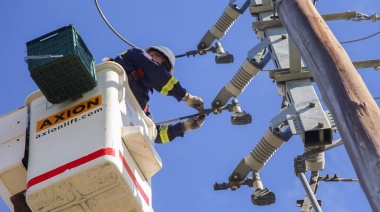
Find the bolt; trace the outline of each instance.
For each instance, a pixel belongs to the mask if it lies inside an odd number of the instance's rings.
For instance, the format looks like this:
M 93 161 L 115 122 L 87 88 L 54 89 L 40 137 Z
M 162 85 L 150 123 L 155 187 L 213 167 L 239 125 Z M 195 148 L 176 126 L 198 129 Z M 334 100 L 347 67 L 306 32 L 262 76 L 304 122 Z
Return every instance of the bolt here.
M 316 103 L 314 102 L 310 102 L 309 105 L 309 107 L 315 107 L 316 105 Z
M 287 35 L 286 34 L 282 34 L 281 37 L 281 39 L 287 39 Z
M 322 128 L 323 126 L 324 128 L 324 123 L 322 122 L 318 122 L 318 127 Z

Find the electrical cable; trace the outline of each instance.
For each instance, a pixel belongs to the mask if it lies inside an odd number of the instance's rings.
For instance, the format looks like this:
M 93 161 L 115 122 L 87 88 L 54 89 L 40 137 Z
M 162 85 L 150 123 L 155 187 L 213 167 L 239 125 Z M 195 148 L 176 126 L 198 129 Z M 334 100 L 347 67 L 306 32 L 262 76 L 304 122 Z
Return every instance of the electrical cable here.
M 131 43 L 127 40 L 122 37 L 111 25 L 107 20 L 101 10 L 97 1 L 98 0 L 94 0 L 96 6 L 98 11 L 105 22 L 110 29 L 122 40 L 130 46 L 133 47 L 137 47 Z
M 364 40 L 372 37 L 378 35 L 376 34 L 380 34 L 380 31 L 377 32 L 371 35 L 358 39 L 348 41 L 342 42 L 340 42 L 340 44 L 344 44 L 356 42 Z

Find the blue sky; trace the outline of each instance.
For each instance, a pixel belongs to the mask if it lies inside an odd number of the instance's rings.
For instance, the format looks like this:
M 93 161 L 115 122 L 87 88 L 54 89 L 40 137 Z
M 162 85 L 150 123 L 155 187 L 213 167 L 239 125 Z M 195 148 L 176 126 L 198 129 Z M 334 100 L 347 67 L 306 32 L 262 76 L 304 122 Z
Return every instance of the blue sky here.
M 269 121 L 280 111 L 281 99 L 267 72 L 260 72 L 238 98 L 242 108 L 253 116 L 252 125 L 236 126 L 230 123 L 231 113 L 225 112 L 219 115 L 209 115 L 201 129 L 189 133 L 183 138 L 178 138 L 171 144 L 155 146 L 163 161 L 163 167 L 153 178 L 153 207 L 156 212 L 179 211 L 187 212 L 198 211 L 246 212 L 251 211 L 271 212 L 276 211 L 301 211 L 295 206 L 296 200 L 303 199 L 305 193 L 298 179 L 293 172 L 293 158 L 303 152 L 303 144 L 297 135 L 282 146 L 260 172 L 264 185 L 276 194 L 276 204 L 262 207 L 252 205 L 250 199 L 252 188 L 242 187 L 236 191 L 213 191 L 214 182 L 227 182 L 229 176 L 239 162 L 255 145 L 269 126 Z M 0 8 L 1 19 L 0 48 L 0 116 L 24 105 L 25 98 L 38 88 L 30 76 L 24 58 L 26 54 L 26 42 L 63 26 L 74 24 L 93 55 L 97 65 L 104 56 L 113 57 L 130 47 L 113 34 L 100 17 L 93 1 L 48 1 L 36 0 L 34 1 L 5 1 Z M 184 0 L 180 1 L 131 1 L 114 0 L 98 2 L 109 21 L 121 35 L 137 46 L 164 45 L 172 49 L 175 54 L 182 54 L 190 50 L 194 50 L 206 31 L 213 25 L 222 13 L 229 1 Z M 191 94 L 201 96 L 207 109 L 219 91 L 234 75 L 246 57 L 249 50 L 259 42 L 251 26 L 254 19 L 247 10 L 237 21 L 227 34 L 221 41 L 225 50 L 233 54 L 235 58 L 234 63 L 224 65 L 216 64 L 212 52 L 202 56 L 177 58 L 174 75 Z M 358 183 L 333 183 L 321 182 L 316 196 L 323 201 L 322 210 L 327 211 L 372 211 Z M 162 96 L 155 91 L 150 104 L 154 119 L 158 122 L 196 113 L 182 102 L 178 103 L 174 98 Z M 317 4 L 317 9 L 322 14 L 349 11 L 357 11 L 367 14 L 380 13 L 380 2 L 375 0 L 356 1 L 352 0 L 338 0 L 334 1 L 320 0 Z M 379 31 L 380 23 L 341 21 L 327 22 L 339 41 L 345 41 L 364 37 Z M 326 165 L 321 175 L 338 173 L 341 177 L 356 178 L 355 172 L 344 147 L 341 146 L 326 153 Z M 353 62 L 354 61 L 380 58 L 378 47 L 380 36 L 343 46 Z M 373 69 L 358 70 L 374 98 L 380 96 L 378 85 L 380 75 Z M 7 211 L 6 206 L 0 202 L 0 212 Z M 269 63 L 265 69 L 272 69 L 273 65 Z M 242 1 L 237 1 L 237 5 L 242 5 Z M 337 133 L 333 139 L 340 138 Z

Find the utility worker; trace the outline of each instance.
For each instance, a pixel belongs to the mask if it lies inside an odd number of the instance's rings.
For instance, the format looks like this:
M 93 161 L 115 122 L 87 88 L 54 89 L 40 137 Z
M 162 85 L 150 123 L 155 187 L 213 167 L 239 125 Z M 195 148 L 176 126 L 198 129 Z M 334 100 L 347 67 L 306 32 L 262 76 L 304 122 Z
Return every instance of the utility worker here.
M 145 49 L 133 48 L 123 52 L 116 57 L 114 61 L 122 66 L 127 74 L 130 87 L 141 107 L 148 116 L 150 115 L 148 103 L 149 99 L 149 91 L 153 94 L 153 89 L 162 94 L 172 96 L 178 101 L 184 101 L 189 106 L 197 110 L 202 114 L 204 107 L 204 102 L 200 97 L 189 94 L 172 75 L 174 71 L 175 57 L 172 51 L 166 47 L 162 46 L 152 46 Z M 183 137 L 186 131 L 198 129 L 203 123 L 205 119 L 205 115 L 200 115 L 186 120 L 173 125 L 156 125 L 158 133 L 158 135 L 155 140 L 155 143 L 167 143 L 179 136 Z

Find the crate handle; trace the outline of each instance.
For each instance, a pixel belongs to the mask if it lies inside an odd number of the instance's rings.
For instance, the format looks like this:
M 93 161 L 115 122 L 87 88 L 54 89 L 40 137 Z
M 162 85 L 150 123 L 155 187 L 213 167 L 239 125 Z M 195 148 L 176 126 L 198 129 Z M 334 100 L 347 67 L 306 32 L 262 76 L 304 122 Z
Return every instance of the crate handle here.
M 50 39 L 58 35 L 58 33 L 56 33 L 51 35 L 50 35 L 47 37 L 41 39 L 40 42 L 42 42 Z
M 41 59 L 52 58 L 56 58 L 63 57 L 63 55 L 36 55 L 34 56 L 26 56 L 24 59 L 25 63 L 26 62 L 30 59 Z

